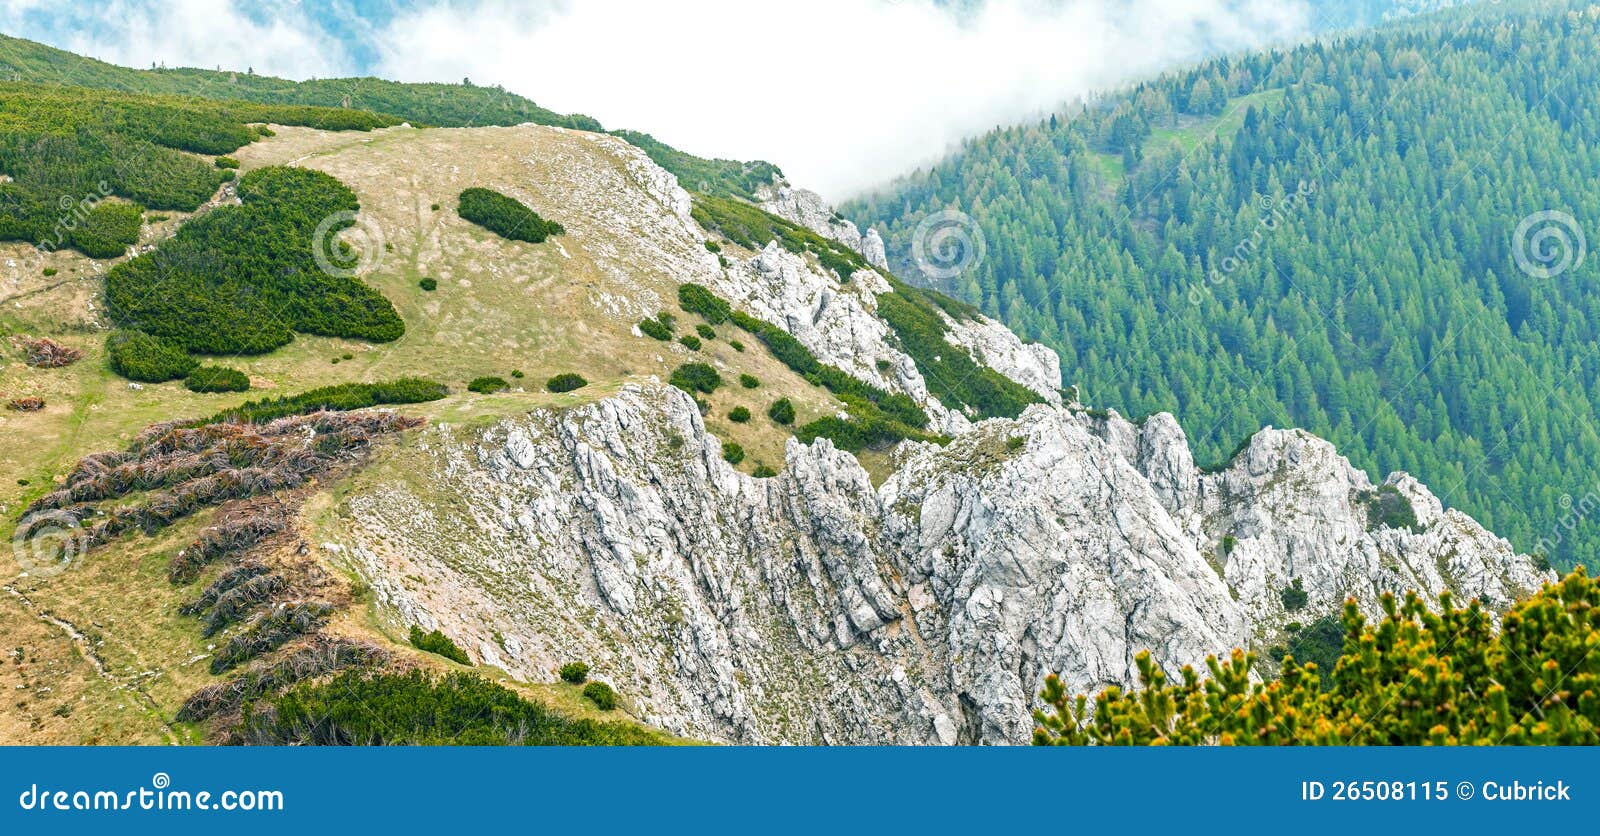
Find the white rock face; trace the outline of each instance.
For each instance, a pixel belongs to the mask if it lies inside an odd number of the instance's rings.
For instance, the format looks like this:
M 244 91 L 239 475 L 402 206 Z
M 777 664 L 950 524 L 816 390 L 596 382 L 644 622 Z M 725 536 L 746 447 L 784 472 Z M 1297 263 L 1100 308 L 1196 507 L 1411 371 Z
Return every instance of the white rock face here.
M 1062 380 L 1059 357 L 1054 351 L 1039 343 L 1025 343 L 1005 326 L 987 317 L 956 319 L 940 311 L 941 316 L 949 330 L 946 338 L 952 344 L 967 349 L 976 362 L 995 370 L 1044 397 L 1049 403 L 1059 405 Z
M 1453 588 L 1500 606 L 1543 580 L 1527 559 L 1401 474 L 1389 479 L 1415 506 L 1419 532 L 1370 527 L 1360 494 L 1373 486 L 1323 442 L 1303 433 L 1267 429 L 1221 474 L 1199 474 L 1175 421 L 1159 415 L 1139 426 L 1063 408 L 1034 406 L 1016 420 L 983 421 L 945 447 L 907 443 L 895 454 L 896 471 L 876 490 L 855 458 L 826 442 L 788 444 L 786 468 L 776 478 L 754 479 L 728 467 L 689 397 L 669 387 L 631 385 L 600 403 L 560 412 L 540 411 L 477 431 L 429 428 L 389 472 L 407 474 L 363 487 L 348 500 L 345 543 L 396 622 L 434 626 L 518 676 L 548 682 L 558 664 L 581 658 L 620 690 L 642 719 L 682 735 L 739 743 L 1022 743 L 1029 736 L 1034 695 L 1045 673 L 1057 670 L 1074 691 L 1134 682 L 1133 654 L 1147 648 L 1168 671 L 1212 653 L 1279 640 L 1282 587 L 1299 577 L 1311 600 L 1299 619 L 1332 611 L 1349 594 L 1371 609 L 1382 590 Z
M 873 266 L 884 269 L 888 268 L 887 258 L 884 243 L 876 230 L 869 230 L 864 236 L 855 224 L 841 216 L 817 193 L 784 185 L 772 185 L 758 189 L 756 195 L 759 205 L 767 212 L 811 230 L 822 236 L 833 239 L 858 252 Z

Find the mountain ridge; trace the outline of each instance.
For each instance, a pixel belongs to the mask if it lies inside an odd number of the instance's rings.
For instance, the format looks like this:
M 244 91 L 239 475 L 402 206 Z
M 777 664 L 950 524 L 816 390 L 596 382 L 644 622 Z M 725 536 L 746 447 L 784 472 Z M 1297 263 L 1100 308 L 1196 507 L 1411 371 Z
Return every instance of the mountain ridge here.
M 198 508 L 155 490 L 141 514 L 164 524 L 136 534 L 119 508 L 77 508 L 101 535 L 64 567 L 25 565 L 0 616 L 19 636 L 71 625 L 105 625 L 92 647 L 111 661 L 79 683 L 70 649 L 33 639 L 49 668 L 5 666 L 49 734 L 216 737 L 168 722 L 195 695 L 260 687 L 261 668 L 233 666 L 290 664 L 325 638 L 378 644 L 405 664 L 459 672 L 401 638 L 413 626 L 439 631 L 485 673 L 577 713 L 594 711 L 556 681 L 556 666 L 585 660 L 633 716 L 678 734 L 738 742 L 1024 742 L 1042 673 L 1056 669 L 1084 688 L 1132 681 L 1134 652 L 1148 645 L 1169 666 L 1241 645 L 1274 648 L 1291 632 L 1289 612 L 1322 615 L 1352 593 L 1370 610 L 1382 590 L 1459 591 L 1503 606 L 1550 575 L 1403 475 L 1378 486 L 1304 432 L 1262 430 L 1221 473 L 1201 473 L 1176 422 L 1159 414 L 1138 425 L 1063 398 L 1060 361 L 965 305 L 905 286 L 832 237 L 849 234 L 826 204 L 774 183 L 767 203 L 788 220 L 734 198 L 691 194 L 677 176 L 623 138 L 551 125 L 472 128 L 380 127 L 358 132 L 279 124 L 233 152 L 242 179 L 285 167 L 339 182 L 360 206 L 351 226 L 305 246 L 350 245 L 361 283 L 391 302 L 406 331 L 388 343 L 304 333 L 268 353 L 230 357 L 255 391 L 212 395 L 118 378 L 106 366 L 100 291 L 112 260 L 1 243 L 8 334 L 49 336 L 84 355 L 71 366 L 0 368 L 0 389 L 39 394 L 41 410 L 0 413 L 0 458 L 23 477 L 0 487 L 9 516 L 69 478 L 115 500 L 131 487 L 101 473 L 153 448 L 161 457 L 256 430 L 256 424 L 162 425 L 179 416 L 218 414 L 267 392 L 424 376 L 439 382 L 393 412 L 297 416 L 272 408 L 272 454 L 297 463 L 296 444 L 350 467 L 302 489 L 276 491 L 258 475 L 210 479 L 229 459 L 203 458 L 199 480 L 220 503 Z M 562 228 L 542 243 L 510 240 L 458 216 L 454 202 L 465 188 L 489 188 Z M 289 578 L 287 590 L 235 603 L 214 644 L 181 609 L 263 567 Z M 170 560 L 270 513 L 284 513 L 267 540 L 215 555 L 194 577 L 169 575 Z M 162 251 L 187 215 L 142 225 L 136 252 Z M 46 709 L 75 693 L 88 697 L 82 721 Z M 343 447 L 339 434 L 368 421 L 386 435 Z M 111 708 L 127 688 L 143 696 L 139 718 Z M 236 198 L 230 179 L 199 214 L 223 210 Z M 575 390 L 549 384 L 581 372 Z

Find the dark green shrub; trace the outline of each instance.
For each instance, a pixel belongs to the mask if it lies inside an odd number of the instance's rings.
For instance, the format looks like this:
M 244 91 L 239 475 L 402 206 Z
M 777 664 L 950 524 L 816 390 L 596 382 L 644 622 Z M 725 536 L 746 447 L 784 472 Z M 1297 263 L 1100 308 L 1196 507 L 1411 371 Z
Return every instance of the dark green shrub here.
M 688 348 L 694 351 L 698 351 L 703 347 L 700 339 L 692 335 L 685 335 L 679 338 L 678 342 Z
M 514 369 L 511 373 L 511 377 L 518 380 L 522 379 L 526 376 L 522 371 L 518 369 Z
M 931 292 L 909 286 L 890 278 L 893 292 L 878 295 L 878 314 L 894 330 L 901 348 L 911 356 L 933 395 L 951 409 L 969 407 L 982 417 L 1017 417 L 1028 405 L 1042 401 L 1039 395 L 990 368 L 976 363 L 966 349 L 953 345 L 946 339 L 947 327 L 939 312 L 940 304 Z
M 558 674 L 562 680 L 572 684 L 583 684 L 587 679 L 590 668 L 585 662 L 572 662 L 562 665 L 559 669 Z
M 718 243 L 709 240 L 704 242 L 704 246 L 709 252 L 716 253 L 720 253 L 722 249 Z
M 692 394 L 696 392 L 711 394 L 722 385 L 722 379 L 716 369 L 705 363 L 689 363 L 678 367 L 672 374 L 669 381 L 672 385 Z
M 673 333 L 670 327 L 655 319 L 645 319 L 636 324 L 642 334 L 664 342 L 672 340 Z
M 589 700 L 599 709 L 603 711 L 612 711 L 616 706 L 616 696 L 614 690 L 604 682 L 595 681 L 585 684 L 581 695 Z
M 51 277 L 57 275 L 58 271 L 56 268 L 45 267 L 42 271 L 42 275 L 45 277 Z
M 449 393 L 443 384 L 420 378 L 403 378 L 391 381 L 367 384 L 345 384 L 315 389 L 296 395 L 249 402 L 193 424 L 202 424 L 228 421 L 258 423 L 294 415 L 301 415 L 323 410 L 346 411 L 386 405 L 422 403 L 441 399 Z
M 729 419 L 737 423 L 744 423 L 749 421 L 751 417 L 750 411 L 745 406 L 737 406 L 731 410 L 728 414 Z
M 364 254 L 337 237 L 339 226 L 352 227 L 359 204 L 353 192 L 331 176 L 309 169 L 270 166 L 244 175 L 236 189 L 242 205 L 218 207 L 189 220 L 155 249 L 114 267 L 106 277 L 106 311 L 112 321 L 165 339 L 197 354 L 261 354 L 288 343 L 295 332 L 387 342 L 402 336 L 405 326 L 387 299 L 346 272 L 361 268 Z M 333 227 L 323 226 L 328 220 L 344 218 L 352 214 Z
M 730 306 L 707 288 L 696 283 L 687 283 L 680 286 L 678 292 L 680 305 L 684 311 L 698 314 L 712 325 L 720 324 L 729 320 L 731 313 Z
M 630 724 L 573 719 L 468 672 L 455 672 L 439 678 L 417 669 L 403 674 L 348 670 L 328 681 L 300 684 L 280 696 L 265 698 L 266 711 L 245 710 L 240 732 L 244 742 L 255 745 L 370 746 L 374 745 L 537 746 L 607 745 L 661 745 L 660 735 Z
M 553 393 L 565 393 L 587 386 L 588 382 L 581 376 L 575 373 L 564 373 L 551 377 L 546 384 L 547 390 Z
M 846 418 L 829 415 L 807 423 L 796 431 L 797 439 L 807 444 L 818 438 L 827 437 L 840 449 L 856 452 L 869 448 L 888 446 L 903 439 L 924 436 L 921 432 L 878 415 Z
M 1383 528 L 1404 529 L 1418 532 L 1422 530 L 1410 501 L 1395 485 L 1382 485 L 1374 491 L 1366 492 L 1361 498 L 1365 503 L 1368 513 L 1368 529 L 1373 531 Z
M 488 189 L 474 187 L 463 191 L 459 198 L 458 213 L 462 218 L 477 224 L 508 239 L 540 244 L 552 236 L 563 234 L 565 229 L 557 222 L 544 220 L 534 211 L 515 199 Z
M 419 282 L 419 286 L 422 290 L 430 292 L 434 291 L 438 288 L 438 283 L 436 279 L 431 277 L 424 277 Z
M 240 165 L 238 160 L 229 156 L 220 156 L 214 159 L 215 166 L 220 169 L 238 169 Z
M 158 383 L 185 377 L 199 365 L 179 345 L 138 331 L 120 330 L 113 333 L 107 340 L 109 363 L 113 371 L 130 380 L 151 383 Z
M 107 200 L 100 202 L 86 212 L 78 226 L 68 234 L 71 245 L 90 257 L 99 259 L 114 258 L 124 255 L 129 247 L 138 242 L 143 224 L 143 208 L 134 204 Z
M 223 367 L 200 367 L 191 372 L 184 380 L 185 387 L 196 393 L 223 393 L 248 391 L 250 387 L 249 379 L 245 374 L 234 369 Z
M 780 398 L 769 407 L 767 414 L 774 421 L 782 425 L 791 425 L 797 416 L 792 402 L 787 398 Z
M 463 665 L 472 665 L 470 659 L 465 652 L 450 639 L 437 629 L 430 632 L 424 633 L 418 625 L 412 625 L 409 634 L 409 641 L 415 648 L 444 657 Z
M 779 472 L 765 464 L 759 464 L 754 469 L 751 475 L 755 478 L 771 478 L 777 476 Z
M 736 351 L 742 353 L 745 351 L 745 346 L 741 341 L 734 339 L 736 340 L 730 340 L 728 344 Z
M 716 332 L 711 326 L 701 323 L 696 326 L 696 331 L 699 336 L 706 340 L 714 340 L 716 337 Z
M 1332 689 L 1334 669 L 1343 649 L 1345 632 L 1339 616 L 1329 615 L 1318 619 L 1293 634 L 1288 641 L 1287 650 L 1297 664 L 1316 663 L 1323 691 Z
M 746 454 L 742 446 L 737 443 L 731 441 L 727 441 L 722 444 L 722 456 L 729 464 L 736 465 L 742 462 L 745 458 Z
M 467 387 L 469 391 L 480 394 L 491 394 L 506 391 L 509 387 L 509 382 L 497 376 L 483 376 L 470 381 Z
M 1286 611 L 1293 612 L 1303 609 L 1308 602 L 1308 594 L 1304 591 L 1300 578 L 1295 578 L 1292 583 L 1280 592 L 1281 601 Z
M 759 387 L 760 383 L 759 379 L 747 373 L 742 373 L 739 378 L 740 385 L 744 388 L 749 389 L 753 389 Z

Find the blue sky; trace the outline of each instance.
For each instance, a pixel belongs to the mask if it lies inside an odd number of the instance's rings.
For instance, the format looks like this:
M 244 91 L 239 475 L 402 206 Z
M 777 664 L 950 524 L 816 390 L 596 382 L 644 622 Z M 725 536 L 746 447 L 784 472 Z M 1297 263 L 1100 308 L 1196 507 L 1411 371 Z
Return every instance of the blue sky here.
M 960 140 L 991 128 L 1038 116 L 1087 94 L 1223 49 L 1240 49 L 1295 39 L 1332 0 L 953 0 L 899 0 L 246 0 L 0 0 L 0 30 L 128 66 L 218 66 L 296 78 L 368 74 L 408 81 L 460 81 L 502 85 L 554 110 L 586 112 L 611 126 L 645 130 L 696 154 L 774 161 L 796 182 L 839 200 L 939 157 Z

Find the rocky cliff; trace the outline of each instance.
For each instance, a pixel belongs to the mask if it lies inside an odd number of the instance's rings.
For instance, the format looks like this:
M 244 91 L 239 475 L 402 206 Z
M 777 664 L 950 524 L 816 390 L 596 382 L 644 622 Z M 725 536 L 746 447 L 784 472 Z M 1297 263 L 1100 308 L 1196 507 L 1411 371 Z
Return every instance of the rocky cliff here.
M 471 424 L 437 423 L 380 463 L 341 499 L 327 539 L 370 583 L 387 619 L 441 629 L 480 660 L 530 680 L 549 681 L 559 663 L 581 659 L 619 690 L 640 718 L 681 735 L 741 743 L 1018 743 L 1028 739 L 1032 698 L 1046 672 L 1057 671 L 1076 691 L 1132 682 L 1139 649 L 1170 669 L 1240 645 L 1260 649 L 1283 640 L 1285 623 L 1335 612 L 1348 595 L 1371 611 L 1384 591 L 1453 589 L 1501 607 L 1543 580 L 1531 562 L 1401 473 L 1376 486 L 1324 442 L 1299 431 L 1262 430 L 1222 472 L 1202 473 L 1174 419 L 1161 414 L 1139 423 L 1061 403 L 1058 359 L 986 318 L 943 316 L 947 344 L 1036 392 L 1043 401 L 1014 419 L 981 420 L 941 404 L 877 304 L 892 285 L 871 268 L 844 277 L 775 242 L 759 250 L 708 252 L 688 194 L 642 153 L 613 138 L 522 126 L 494 136 L 512 150 L 529 135 L 546 144 L 544 158 L 519 185 L 536 205 L 556 205 L 568 230 L 561 252 L 596 263 L 603 278 L 588 291 L 594 317 L 630 322 L 665 308 L 678 282 L 700 282 L 737 308 L 789 331 L 823 362 L 922 404 L 948 444 L 904 442 L 875 473 L 824 438 L 808 445 L 789 439 L 778 474 L 760 479 L 729 466 L 693 398 L 644 374 L 600 401 Z M 775 188 L 762 197 L 773 213 L 863 249 L 871 246 L 810 193 Z M 1306 606 L 1286 613 L 1282 592 L 1298 581 Z
M 854 457 L 821 440 L 810 446 L 790 442 L 785 469 L 773 479 L 754 479 L 727 466 L 690 397 L 669 387 L 643 384 L 601 402 L 562 413 L 542 411 L 473 432 L 441 425 L 428 431 L 399 468 L 424 480 L 388 479 L 350 498 L 344 538 L 381 600 L 401 621 L 440 627 L 488 663 L 539 681 L 563 661 L 585 659 L 633 700 L 641 717 L 679 734 L 743 743 L 1018 743 L 1027 739 L 1032 695 L 1045 672 L 1059 671 L 1072 689 L 1132 682 L 1134 653 L 1147 648 L 1169 669 L 1236 646 L 1261 646 L 1287 619 L 1279 591 L 1298 577 L 1309 595 L 1308 613 L 1330 612 L 1349 594 L 1372 610 L 1381 591 L 1414 588 L 1434 596 L 1446 586 L 1501 606 L 1542 579 L 1525 558 L 1404 476 L 1391 479 L 1418 509 L 1416 530 L 1377 526 L 1360 498 L 1373 486 L 1325 443 L 1304 433 L 1264 429 L 1225 471 L 1207 475 L 1195 471 L 1182 433 L 1167 415 L 1142 426 L 1062 408 L 1032 407 L 1020 419 L 984 421 L 946 445 L 903 444 L 893 474 L 876 489 Z

